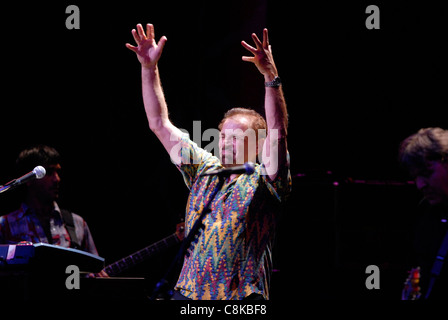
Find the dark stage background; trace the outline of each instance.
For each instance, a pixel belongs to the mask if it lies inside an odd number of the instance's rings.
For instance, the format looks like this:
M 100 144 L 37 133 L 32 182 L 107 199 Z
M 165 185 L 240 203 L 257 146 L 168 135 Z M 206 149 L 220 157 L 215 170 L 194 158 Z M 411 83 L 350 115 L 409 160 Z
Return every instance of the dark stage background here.
M 420 199 L 413 185 L 392 183 L 408 180 L 396 161 L 398 142 L 423 127 L 436 126 L 447 128 L 447 9 L 438 2 L 315 2 L 249 1 L 218 2 L 122 1 L 97 3 L 69 2 L 4 5 L 0 31 L 2 42 L 2 83 L 0 184 L 17 177 L 13 163 L 21 149 L 39 143 L 54 146 L 64 156 L 61 205 L 83 216 L 88 222 L 101 256 L 111 263 L 172 233 L 183 215 L 188 192 L 181 176 L 156 138 L 149 130 L 141 98 L 140 66 L 134 54 L 125 48 L 125 42 L 133 43 L 131 30 L 138 23 L 154 23 L 157 39 L 166 34 L 168 40 L 159 65 L 164 89 L 173 123 L 192 132 L 193 121 L 201 120 L 202 130 L 216 127 L 225 111 L 233 106 L 247 106 L 263 112 L 263 79 L 253 65 L 241 61 L 241 56 L 247 54 L 240 44 L 242 39 L 251 43 L 250 34 L 268 27 L 275 59 L 282 79 L 290 117 L 289 142 L 294 191 L 282 218 L 275 251 L 272 299 L 304 298 L 319 299 L 399 299 L 406 272 L 416 206 Z M 124 275 L 146 277 L 149 292 L 169 265 L 176 251 L 172 249 L 129 271 Z M 365 288 L 365 268 L 373 263 L 381 269 L 381 289 L 370 291 Z M 374 3 L 380 8 L 381 30 L 367 30 L 365 8 Z M 66 6 L 77 4 L 80 10 L 80 30 L 69 30 L 65 28 Z M 0 215 L 18 208 L 18 192 L 1 194 Z

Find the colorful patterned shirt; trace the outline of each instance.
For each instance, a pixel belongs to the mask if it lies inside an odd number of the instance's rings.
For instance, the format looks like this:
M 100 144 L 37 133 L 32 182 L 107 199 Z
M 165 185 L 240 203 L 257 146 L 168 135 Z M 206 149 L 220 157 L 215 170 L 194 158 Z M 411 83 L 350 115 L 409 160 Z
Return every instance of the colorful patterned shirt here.
M 35 212 L 23 202 L 19 209 L 9 214 L 0 217 L 0 244 L 14 244 L 23 241 L 35 243 L 43 242 L 69 248 L 71 244 L 70 237 L 62 218 L 60 209 L 55 201 L 53 211 L 49 221 L 50 225 L 51 243 L 48 239 L 40 220 Z M 72 212 L 76 235 L 82 250 L 97 255 L 98 253 L 88 226 L 83 218 Z
M 212 300 L 223 299 L 242 299 L 253 293 L 261 294 L 265 299 L 269 299 L 269 280 L 272 267 L 271 252 L 278 215 L 283 201 L 291 190 L 291 179 L 288 165 L 280 170 L 275 181 L 268 182 L 269 177 L 262 174 L 263 165 L 256 164 L 254 173 L 250 175 L 243 174 L 232 180 L 226 179 L 222 188 L 215 195 L 210 206 L 211 211 L 204 216 L 204 227 L 196 243 L 191 246 L 186 257 L 175 289 L 188 298 Z M 200 147 L 185 136 L 181 140 L 182 163 L 177 166 L 183 175 L 186 184 L 190 190 L 186 211 L 186 235 L 210 199 L 219 180 L 217 176 L 199 176 L 206 171 L 222 168 L 219 159 Z

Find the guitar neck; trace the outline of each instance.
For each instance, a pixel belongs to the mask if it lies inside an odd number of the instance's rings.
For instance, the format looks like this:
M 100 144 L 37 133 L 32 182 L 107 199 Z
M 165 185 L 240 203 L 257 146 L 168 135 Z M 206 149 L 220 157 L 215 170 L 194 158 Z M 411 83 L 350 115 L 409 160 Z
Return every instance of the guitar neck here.
M 175 233 L 161 240 L 130 255 L 107 266 L 102 270 L 106 271 L 109 276 L 113 276 L 117 275 L 133 266 L 146 260 L 158 253 L 176 244 L 180 241 L 176 233 Z

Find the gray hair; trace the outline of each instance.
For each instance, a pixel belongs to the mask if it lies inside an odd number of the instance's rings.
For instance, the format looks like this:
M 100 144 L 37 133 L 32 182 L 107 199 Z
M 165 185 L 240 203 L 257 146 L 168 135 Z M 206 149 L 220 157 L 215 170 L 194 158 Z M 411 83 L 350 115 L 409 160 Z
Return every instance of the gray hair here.
M 438 127 L 432 127 L 428 128 L 422 128 L 416 133 L 408 137 L 400 144 L 399 153 L 399 162 L 408 169 L 418 169 L 425 168 L 427 161 L 444 161 L 448 160 L 448 131 Z

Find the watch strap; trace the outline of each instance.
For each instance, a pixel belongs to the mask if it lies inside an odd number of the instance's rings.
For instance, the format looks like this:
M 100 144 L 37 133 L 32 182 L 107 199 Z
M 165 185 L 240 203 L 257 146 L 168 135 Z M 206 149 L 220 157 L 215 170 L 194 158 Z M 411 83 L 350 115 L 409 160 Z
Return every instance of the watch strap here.
M 265 87 L 275 87 L 275 88 L 280 86 L 282 83 L 281 84 L 281 80 L 277 75 L 272 81 L 266 82 L 265 83 Z

